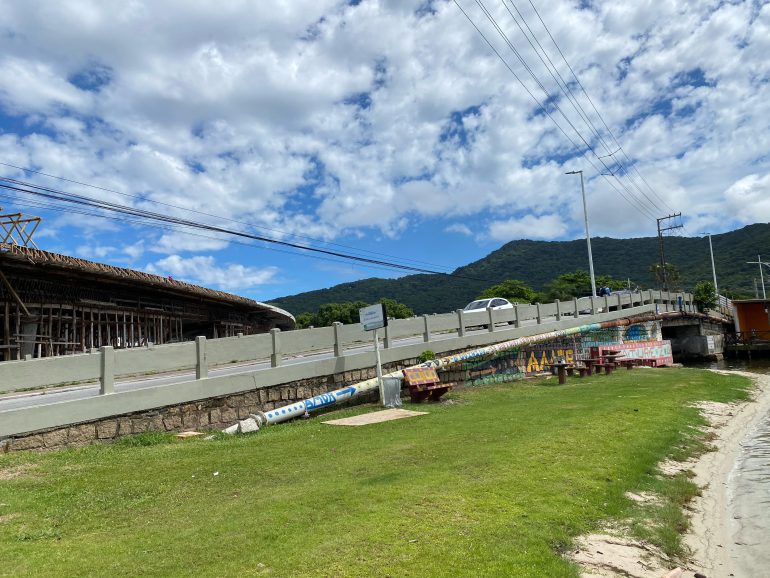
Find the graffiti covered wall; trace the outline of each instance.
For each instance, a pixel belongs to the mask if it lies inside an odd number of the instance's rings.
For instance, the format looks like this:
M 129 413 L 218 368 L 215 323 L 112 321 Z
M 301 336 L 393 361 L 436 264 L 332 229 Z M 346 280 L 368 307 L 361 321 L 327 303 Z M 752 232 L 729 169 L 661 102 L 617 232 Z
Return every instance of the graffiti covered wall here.
M 661 321 L 649 321 L 626 326 L 603 328 L 515 348 L 493 352 L 488 355 L 466 360 L 461 360 L 437 370 L 442 383 L 463 383 L 469 385 L 477 385 L 512 382 L 526 376 L 550 371 L 551 365 L 558 362 L 573 363 L 596 357 L 608 349 L 622 349 L 627 358 L 654 359 L 659 366 L 672 363 L 670 343 L 661 339 Z

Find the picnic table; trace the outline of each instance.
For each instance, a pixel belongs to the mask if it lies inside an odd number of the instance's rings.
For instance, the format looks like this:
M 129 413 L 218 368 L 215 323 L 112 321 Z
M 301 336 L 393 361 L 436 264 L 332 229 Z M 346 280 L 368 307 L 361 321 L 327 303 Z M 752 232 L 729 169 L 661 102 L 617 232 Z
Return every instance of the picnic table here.
M 575 367 L 574 364 L 569 363 L 565 362 L 557 362 L 551 363 L 551 367 L 556 368 L 558 377 L 558 382 L 561 386 L 566 383 L 566 376 L 568 372 L 571 377 L 573 375 Z

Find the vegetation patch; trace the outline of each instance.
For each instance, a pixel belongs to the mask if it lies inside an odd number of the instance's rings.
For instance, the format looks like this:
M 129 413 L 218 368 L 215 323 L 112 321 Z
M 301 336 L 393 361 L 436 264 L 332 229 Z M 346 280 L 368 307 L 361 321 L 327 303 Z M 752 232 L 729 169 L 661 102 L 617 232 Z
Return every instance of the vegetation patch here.
M 359 428 L 333 428 L 313 419 L 265 428 L 255 435 L 185 440 L 141 436 L 142 443 L 128 442 L 41 454 L 27 453 L 0 456 L 0 469 L 25 465 L 41 475 L 15 477 L 0 484 L 0 504 L 21 515 L 0 525 L 0 576 L 78 575 L 215 576 L 268 573 L 272 576 L 578 576 L 579 568 L 564 555 L 576 547 L 576 537 L 601 532 L 613 521 L 624 521 L 630 532 L 659 546 L 668 556 L 682 555 L 679 533 L 686 525 L 681 506 L 696 490 L 687 476 L 662 476 L 656 465 L 677 450 L 695 449 L 703 420 L 693 403 L 704 400 L 726 402 L 745 397 L 749 380 L 700 370 L 674 369 L 624 372 L 571 380 L 565 386 L 537 387 L 532 381 L 468 388 L 450 394 L 449 400 L 466 401 L 405 407 L 431 412 L 419 419 L 387 422 Z M 639 504 L 626 493 L 654 493 L 661 501 Z M 357 407 L 335 413 L 342 417 L 374 409 Z

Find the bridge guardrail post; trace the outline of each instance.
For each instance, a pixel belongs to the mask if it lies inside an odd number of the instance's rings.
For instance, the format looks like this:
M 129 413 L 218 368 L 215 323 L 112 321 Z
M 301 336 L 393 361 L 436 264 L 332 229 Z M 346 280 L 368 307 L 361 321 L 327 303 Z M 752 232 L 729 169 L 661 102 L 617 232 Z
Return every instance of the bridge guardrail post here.
M 270 330 L 272 344 L 271 367 L 277 367 L 281 365 L 282 359 L 281 351 L 280 328 L 274 328 Z
M 577 318 L 580 316 L 578 302 L 577 296 L 573 298 L 574 312 L 574 317 Z
M 196 380 L 204 379 L 208 377 L 208 366 L 206 354 L 206 336 L 196 336 L 195 340 L 196 350 Z
M 487 308 L 488 318 L 488 331 L 492 333 L 495 329 L 494 309 L 490 307 Z
M 538 301 L 538 303 L 536 303 L 536 322 L 538 325 L 542 323 L 541 310 L 541 305 Z
M 617 292 L 616 296 L 617 300 L 617 311 L 621 311 L 623 309 L 622 298 L 621 294 Z M 630 296 L 631 300 L 631 306 L 633 306 L 633 297 L 632 295 Z
M 513 309 L 514 317 L 514 327 L 519 329 L 520 325 L 519 306 L 520 305 L 516 304 Z
M 555 319 L 558 321 L 562 320 L 561 319 L 561 304 L 559 298 L 554 301 L 556 309 Z
M 597 311 L 596 302 L 596 298 L 593 296 L 590 297 L 591 311 L 591 315 L 596 315 Z
M 385 326 L 384 335 L 383 345 L 384 349 L 388 349 L 391 348 L 391 325 L 389 324 Z
M 110 394 L 114 393 L 115 352 L 112 346 L 102 346 L 100 349 L 101 358 L 100 359 L 100 395 Z
M 606 294 L 603 299 L 604 299 L 603 312 L 605 313 L 609 312 L 609 298 Z
M 430 342 L 430 324 L 429 319 L 430 317 L 426 314 L 423 315 L 424 325 L 423 340 L 425 343 Z
M 333 322 L 334 346 L 334 356 L 339 357 L 343 356 L 344 351 L 341 336 L 342 322 Z
M 461 308 L 457 310 L 458 322 L 459 325 L 458 330 L 458 337 L 464 337 L 465 333 L 465 327 L 464 312 Z

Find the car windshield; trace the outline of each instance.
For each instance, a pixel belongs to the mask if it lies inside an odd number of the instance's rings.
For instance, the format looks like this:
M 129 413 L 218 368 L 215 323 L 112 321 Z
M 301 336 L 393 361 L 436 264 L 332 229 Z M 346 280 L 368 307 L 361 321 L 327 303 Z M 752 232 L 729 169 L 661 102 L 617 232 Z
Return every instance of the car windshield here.
M 469 310 L 484 309 L 488 307 L 491 300 L 489 298 L 484 300 L 480 300 L 474 301 L 467 305 L 464 309 L 467 311 Z

